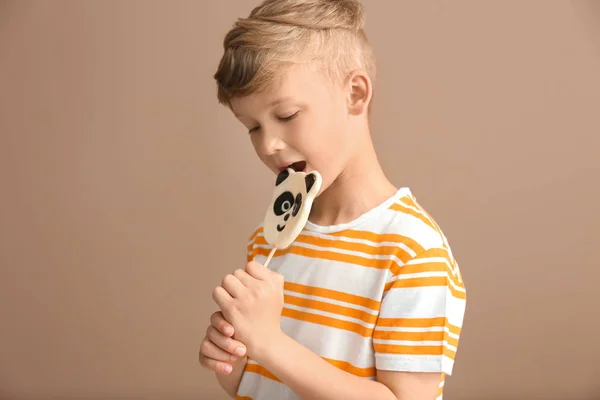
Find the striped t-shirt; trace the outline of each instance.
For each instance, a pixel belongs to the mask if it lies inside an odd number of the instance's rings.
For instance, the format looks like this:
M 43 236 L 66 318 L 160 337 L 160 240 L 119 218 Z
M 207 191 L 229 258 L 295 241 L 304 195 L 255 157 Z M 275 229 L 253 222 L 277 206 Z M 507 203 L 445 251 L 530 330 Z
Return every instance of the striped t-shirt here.
M 444 234 L 407 188 L 402 188 L 388 200 L 351 222 L 333 226 L 321 226 L 308 222 L 296 241 L 286 249 L 277 251 L 268 266 L 284 276 L 284 306 L 280 322 L 283 332 L 338 368 L 365 379 L 375 380 L 376 369 L 440 373 L 438 400 L 442 399 L 445 376 L 451 375 L 466 306 L 466 292 L 459 269 Z M 299 399 L 292 391 L 262 366 L 249 359 L 240 383 L 236 400 Z M 263 263 L 272 248 L 266 243 L 260 225 L 251 236 L 248 246 L 248 259 Z

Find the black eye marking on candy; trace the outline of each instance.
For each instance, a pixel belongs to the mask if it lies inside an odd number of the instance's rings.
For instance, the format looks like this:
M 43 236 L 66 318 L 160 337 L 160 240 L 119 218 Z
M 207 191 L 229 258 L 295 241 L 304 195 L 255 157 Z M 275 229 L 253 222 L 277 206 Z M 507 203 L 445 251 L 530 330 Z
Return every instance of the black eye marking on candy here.
M 295 199 L 294 210 L 293 208 L 292 215 L 295 217 L 298 213 L 302 204 L 302 194 L 300 193 L 298 193 Z
M 295 200 L 294 196 L 291 192 L 287 191 L 279 195 L 275 201 L 273 205 L 273 211 L 275 215 L 280 216 L 291 210 L 294 205 Z

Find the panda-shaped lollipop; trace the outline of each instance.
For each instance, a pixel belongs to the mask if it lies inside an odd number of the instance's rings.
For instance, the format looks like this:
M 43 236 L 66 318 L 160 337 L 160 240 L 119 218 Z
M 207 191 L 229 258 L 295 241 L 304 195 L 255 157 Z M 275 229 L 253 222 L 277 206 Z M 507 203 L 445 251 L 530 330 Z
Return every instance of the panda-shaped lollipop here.
M 286 168 L 278 174 L 272 198 L 264 219 L 263 227 L 265 240 L 273 247 L 264 264 L 266 268 L 277 249 L 284 249 L 291 245 L 303 229 L 308 219 L 313 202 L 321 187 L 322 181 L 321 175 L 316 171 L 308 172 L 297 172 L 291 168 Z

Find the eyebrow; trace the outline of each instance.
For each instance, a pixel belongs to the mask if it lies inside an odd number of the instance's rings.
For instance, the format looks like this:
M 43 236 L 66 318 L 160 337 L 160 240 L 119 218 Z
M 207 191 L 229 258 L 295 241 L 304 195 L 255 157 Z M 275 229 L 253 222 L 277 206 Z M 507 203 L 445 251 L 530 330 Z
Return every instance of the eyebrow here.
M 273 101 L 268 104 L 269 107 L 272 107 L 278 104 L 283 103 L 288 101 L 292 101 L 294 99 L 291 97 L 283 97 Z
M 294 100 L 292 97 L 288 96 L 286 97 L 282 97 L 274 100 L 267 104 L 267 107 L 270 108 L 274 106 L 288 101 L 292 101 Z M 244 117 L 242 115 L 238 115 L 237 113 L 233 113 L 236 118 Z

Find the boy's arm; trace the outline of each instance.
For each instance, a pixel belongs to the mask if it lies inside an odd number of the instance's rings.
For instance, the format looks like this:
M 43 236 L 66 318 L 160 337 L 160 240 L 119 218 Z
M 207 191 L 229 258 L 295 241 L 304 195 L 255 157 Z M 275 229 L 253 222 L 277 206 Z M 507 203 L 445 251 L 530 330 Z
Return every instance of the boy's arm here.
M 437 396 L 440 379 L 440 373 L 419 373 L 388 371 L 377 371 L 377 381 L 365 379 L 346 372 L 331 364 L 283 333 L 267 347 L 256 352 L 256 361 L 272 373 L 298 395 L 302 400 L 336 400 L 340 399 L 355 400 L 373 399 L 382 400 L 434 400 Z
M 247 357 L 243 357 L 232 363 L 233 367 L 232 371 L 228 374 L 219 373 L 215 373 L 218 381 L 221 386 L 230 396 L 235 399 L 239 386 L 245 367 L 247 363 Z

